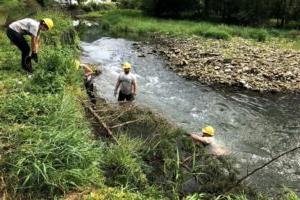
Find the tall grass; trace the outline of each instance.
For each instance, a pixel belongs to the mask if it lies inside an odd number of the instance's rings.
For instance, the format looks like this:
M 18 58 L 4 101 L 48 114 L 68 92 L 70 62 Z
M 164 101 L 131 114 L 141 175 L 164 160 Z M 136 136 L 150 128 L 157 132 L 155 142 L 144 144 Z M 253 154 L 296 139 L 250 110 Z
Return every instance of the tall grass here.
M 3 32 L 0 33 L 1 42 L 0 59 L 0 83 L 1 87 L 0 100 L 0 158 L 0 172 L 3 177 L 6 187 L 13 199 L 43 199 L 48 198 L 52 199 L 60 195 L 79 188 L 96 186 L 103 184 L 103 175 L 99 167 L 102 153 L 101 143 L 96 143 L 90 136 L 90 129 L 80 102 L 78 98 L 84 97 L 80 89 L 82 84 L 80 72 L 76 70 L 73 60 L 77 56 L 76 47 L 76 34 L 73 43 L 63 40 L 65 31 L 72 29 L 70 18 L 61 14 L 53 12 L 38 13 L 37 18 L 53 15 L 54 21 L 56 25 L 52 32 L 43 33 L 42 38 L 43 46 L 39 54 L 40 62 L 37 64 L 33 64 L 34 74 L 29 76 L 20 68 L 20 53 L 16 47 L 12 46 Z
M 149 33 L 154 32 L 165 34 L 177 35 L 197 35 L 210 38 L 219 39 L 230 39 L 230 37 L 240 37 L 248 39 L 252 39 L 263 42 L 264 41 L 271 37 L 280 37 L 288 39 L 292 39 L 299 40 L 299 35 L 295 34 L 291 34 L 293 31 L 278 30 L 272 29 L 255 28 L 221 24 L 202 21 L 174 20 L 170 19 L 168 20 L 164 19 L 160 19 L 146 16 L 140 11 L 132 10 L 112 10 L 114 11 L 100 12 L 95 12 L 89 13 L 81 17 L 88 17 L 96 19 L 100 19 L 105 26 L 109 25 L 110 29 L 113 33 L 128 32 L 133 32 L 141 34 L 141 35 Z

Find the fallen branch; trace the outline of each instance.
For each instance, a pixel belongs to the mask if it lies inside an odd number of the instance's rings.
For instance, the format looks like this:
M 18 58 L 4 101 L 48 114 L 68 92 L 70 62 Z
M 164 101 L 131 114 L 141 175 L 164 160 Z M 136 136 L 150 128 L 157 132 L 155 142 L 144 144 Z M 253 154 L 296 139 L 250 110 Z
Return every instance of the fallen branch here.
M 136 120 L 128 121 L 124 123 L 120 124 L 110 127 L 112 129 L 124 126 L 130 124 L 140 121 L 145 120 L 143 119 L 138 119 Z
M 120 114 L 110 121 L 112 121 L 112 122 L 118 119 L 126 113 L 136 107 L 137 106 L 130 106 L 130 107 L 121 112 Z
M 110 137 L 118 144 L 118 142 L 116 138 L 114 136 L 112 132 L 105 122 L 103 122 L 99 115 L 89 106 L 86 106 L 85 104 L 85 106 L 93 115 L 104 128 Z
M 296 147 L 283 153 L 282 153 L 279 155 L 273 158 L 269 161 L 261 166 L 253 170 L 252 172 L 248 173 L 247 174 L 247 175 L 238 180 L 235 185 L 234 185 L 226 190 L 226 192 L 229 192 L 240 184 L 245 180 L 258 171 L 264 168 L 273 162 L 284 156 L 297 150 L 300 149 L 300 146 Z

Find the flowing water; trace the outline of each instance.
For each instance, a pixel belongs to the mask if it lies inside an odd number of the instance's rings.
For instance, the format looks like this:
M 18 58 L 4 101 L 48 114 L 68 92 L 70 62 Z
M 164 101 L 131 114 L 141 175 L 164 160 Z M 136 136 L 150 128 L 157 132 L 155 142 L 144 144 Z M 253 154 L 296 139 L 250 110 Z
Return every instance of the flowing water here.
M 136 102 L 160 113 L 188 131 L 199 131 L 199 127 L 210 125 L 214 126 L 216 130 L 216 139 L 230 149 L 232 156 L 236 158 L 237 162 L 235 166 L 243 175 L 266 162 L 276 155 L 300 144 L 300 95 L 264 95 L 231 89 L 215 89 L 181 78 L 167 68 L 164 59 L 156 55 L 151 54 L 151 48 L 143 48 L 145 57 L 141 57 L 141 51 L 134 47 L 134 42 L 124 39 L 115 39 L 98 35 L 100 39 L 90 42 L 97 37 L 95 34 L 90 37 L 86 35 L 82 38 L 81 47 L 83 52 L 82 61 L 102 66 L 103 74 L 96 79 L 97 91 L 109 101 L 115 102 L 116 100 L 113 96 L 114 86 L 118 75 L 121 71 L 121 63 L 125 61 L 131 62 L 138 81 L 138 93 Z M 253 186 L 272 193 L 283 185 L 287 186 L 299 192 L 300 188 L 300 152 L 298 151 L 282 158 L 252 176 L 247 182 Z

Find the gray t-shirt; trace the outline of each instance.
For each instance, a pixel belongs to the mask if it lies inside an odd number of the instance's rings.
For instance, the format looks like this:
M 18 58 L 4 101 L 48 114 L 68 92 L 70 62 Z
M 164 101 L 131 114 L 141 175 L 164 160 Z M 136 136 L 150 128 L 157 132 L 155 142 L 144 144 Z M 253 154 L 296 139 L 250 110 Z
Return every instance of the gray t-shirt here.
M 32 35 L 36 37 L 38 36 L 39 32 L 39 28 L 40 22 L 37 21 L 33 19 L 29 18 L 25 18 L 14 22 L 9 25 L 9 29 L 10 28 L 15 31 L 23 35 Z
M 122 93 L 127 95 L 132 94 L 132 88 L 133 84 L 137 83 L 136 82 L 136 79 L 134 75 L 131 73 L 126 74 L 123 72 L 119 75 L 118 79 L 120 82 L 120 90 Z

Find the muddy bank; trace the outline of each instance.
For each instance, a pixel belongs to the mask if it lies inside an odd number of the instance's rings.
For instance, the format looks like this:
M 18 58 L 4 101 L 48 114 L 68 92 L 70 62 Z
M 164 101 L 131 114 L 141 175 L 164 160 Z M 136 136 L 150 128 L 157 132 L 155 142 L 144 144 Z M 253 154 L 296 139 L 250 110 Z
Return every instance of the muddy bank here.
M 300 88 L 300 71 L 299 67 L 300 59 L 300 52 L 292 50 L 285 50 L 269 44 L 259 43 L 239 38 L 234 38 L 230 41 L 207 39 L 197 37 L 189 38 L 179 38 L 160 36 L 156 35 L 147 43 L 153 46 L 152 52 L 145 53 L 156 53 L 165 56 L 169 64 L 169 67 L 175 71 L 179 75 L 189 79 L 196 80 L 209 85 L 219 85 L 236 86 L 251 90 L 263 92 L 298 92 Z M 140 48 L 138 43 L 136 48 Z

